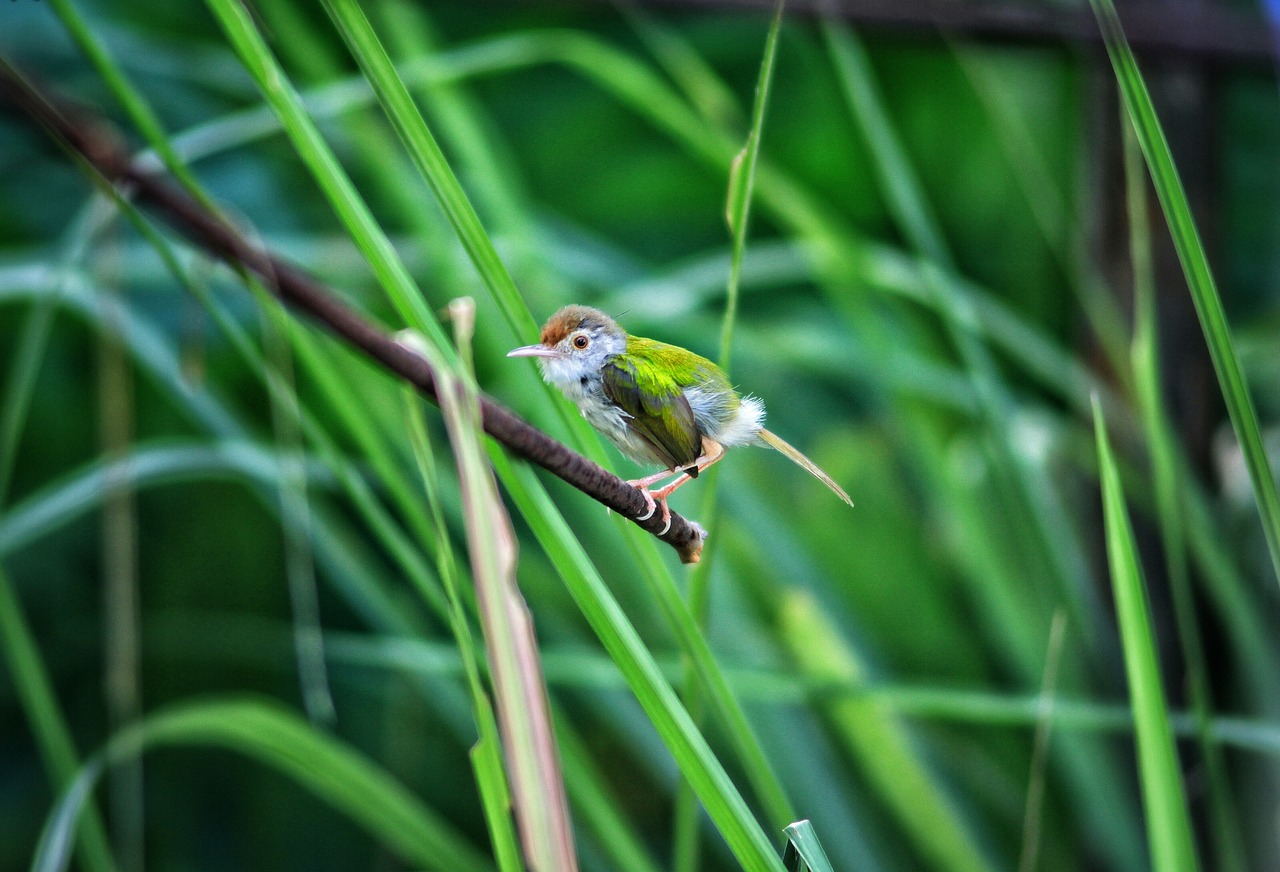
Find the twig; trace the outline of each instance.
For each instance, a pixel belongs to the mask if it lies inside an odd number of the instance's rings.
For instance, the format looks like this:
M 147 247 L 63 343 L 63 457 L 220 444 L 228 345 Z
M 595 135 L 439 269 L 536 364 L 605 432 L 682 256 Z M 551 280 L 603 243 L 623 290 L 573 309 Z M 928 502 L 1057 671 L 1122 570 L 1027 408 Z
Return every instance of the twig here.
M 396 342 L 389 333 L 362 316 L 330 289 L 294 265 L 249 242 L 236 228 L 160 175 L 139 170 L 118 134 L 108 123 L 83 109 L 52 101 L 0 61 L 0 102 L 13 106 L 81 159 L 106 182 L 138 203 L 151 208 L 198 247 L 235 268 L 249 270 L 286 304 L 310 316 L 394 375 L 414 385 L 425 396 L 438 405 L 433 369 L 420 355 Z M 608 471 L 534 427 L 486 395 L 480 395 L 484 430 L 516 455 L 532 461 L 675 548 L 683 563 L 698 562 L 705 534 L 700 526 L 672 512 L 670 528 L 661 536 L 662 518 L 656 513 L 645 521 L 635 520 L 647 507 L 639 491 Z

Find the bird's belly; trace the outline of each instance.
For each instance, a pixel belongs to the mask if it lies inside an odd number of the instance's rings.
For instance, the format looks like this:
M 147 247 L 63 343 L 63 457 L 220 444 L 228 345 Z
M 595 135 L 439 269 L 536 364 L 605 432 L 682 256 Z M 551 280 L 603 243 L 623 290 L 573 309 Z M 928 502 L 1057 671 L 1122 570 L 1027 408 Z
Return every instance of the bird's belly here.
M 607 438 L 628 458 L 640 464 L 665 466 L 663 459 L 658 456 L 644 439 L 640 437 L 628 426 L 627 422 L 630 416 L 620 408 L 610 403 L 590 401 L 578 404 L 582 414 L 590 424 Z

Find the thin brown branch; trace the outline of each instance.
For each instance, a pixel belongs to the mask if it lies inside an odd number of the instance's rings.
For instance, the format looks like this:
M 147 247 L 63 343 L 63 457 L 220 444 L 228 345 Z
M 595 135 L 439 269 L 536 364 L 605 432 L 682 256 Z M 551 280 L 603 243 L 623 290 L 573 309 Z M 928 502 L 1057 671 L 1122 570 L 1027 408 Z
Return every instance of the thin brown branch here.
M 112 126 L 86 110 L 50 100 L 6 66 L 0 66 L 0 102 L 17 109 L 90 167 L 103 181 L 154 212 L 201 249 L 234 267 L 252 272 L 287 305 L 311 317 L 392 374 L 414 385 L 422 394 L 438 405 L 433 368 L 419 355 L 395 341 L 389 333 L 360 314 L 333 291 L 296 266 L 251 243 L 240 231 L 161 175 L 139 170 Z M 685 564 L 699 561 L 705 533 L 700 526 L 672 512 L 670 528 L 663 534 L 660 512 L 643 521 L 635 519 L 646 511 L 646 502 L 637 489 L 534 427 L 486 395 L 480 395 L 484 430 L 512 453 L 537 464 L 672 546 Z

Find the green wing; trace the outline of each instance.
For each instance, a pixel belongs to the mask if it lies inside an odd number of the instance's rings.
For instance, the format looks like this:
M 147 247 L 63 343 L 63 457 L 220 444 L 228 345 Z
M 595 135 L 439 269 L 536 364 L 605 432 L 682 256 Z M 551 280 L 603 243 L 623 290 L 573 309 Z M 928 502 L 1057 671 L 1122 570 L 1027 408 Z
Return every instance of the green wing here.
M 641 376 L 634 365 L 622 357 L 605 364 L 602 370 L 604 394 L 630 416 L 628 423 L 632 431 L 646 441 L 671 469 L 692 466 L 699 456 L 701 449 L 701 436 L 694 419 L 693 411 L 680 386 L 674 380 Z M 645 367 L 645 372 L 652 371 L 652 367 Z

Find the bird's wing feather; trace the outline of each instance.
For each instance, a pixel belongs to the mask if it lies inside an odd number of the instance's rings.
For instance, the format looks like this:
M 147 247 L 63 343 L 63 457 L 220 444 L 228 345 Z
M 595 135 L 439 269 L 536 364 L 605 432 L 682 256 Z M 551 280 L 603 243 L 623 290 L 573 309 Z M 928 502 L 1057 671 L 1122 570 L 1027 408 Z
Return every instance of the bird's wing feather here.
M 681 387 L 672 380 L 669 384 L 657 379 L 646 379 L 639 377 L 635 367 L 615 359 L 602 368 L 604 394 L 630 416 L 626 424 L 639 436 L 652 446 L 655 451 L 672 469 L 692 465 L 700 455 L 701 438 L 692 409 Z

